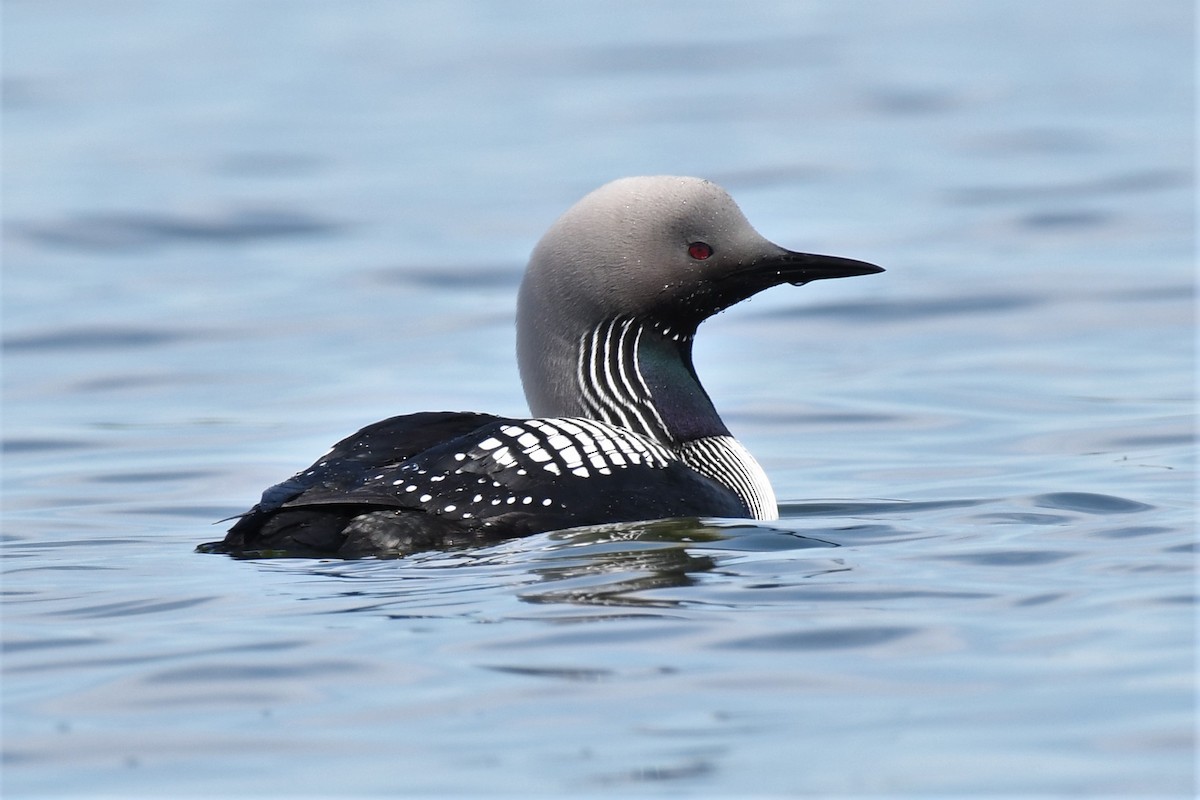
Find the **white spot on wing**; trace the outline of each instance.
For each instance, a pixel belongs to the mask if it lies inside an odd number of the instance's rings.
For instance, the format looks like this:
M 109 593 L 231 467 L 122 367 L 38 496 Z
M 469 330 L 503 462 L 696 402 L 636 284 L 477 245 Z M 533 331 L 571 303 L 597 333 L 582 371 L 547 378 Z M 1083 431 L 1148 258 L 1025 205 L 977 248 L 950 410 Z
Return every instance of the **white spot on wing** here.
M 573 469 L 583 464 L 582 458 L 577 449 L 573 446 L 568 446 L 560 450 L 560 454 L 565 461 L 568 469 Z

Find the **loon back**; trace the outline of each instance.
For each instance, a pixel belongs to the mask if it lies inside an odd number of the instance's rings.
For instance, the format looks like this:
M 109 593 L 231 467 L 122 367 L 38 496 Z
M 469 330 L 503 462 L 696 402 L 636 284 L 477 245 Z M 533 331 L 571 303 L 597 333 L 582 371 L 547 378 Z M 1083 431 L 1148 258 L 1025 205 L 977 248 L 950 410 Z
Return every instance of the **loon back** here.
M 356 557 L 368 555 L 399 555 L 426 549 L 484 542 L 601 522 L 623 522 L 679 516 L 747 517 L 746 506 L 720 483 L 699 475 L 662 444 L 622 428 L 583 418 L 509 419 L 480 414 L 443 412 L 401 416 L 378 422 L 342 441 L 313 466 L 264 493 L 263 500 L 232 527 L 224 542 L 206 549 L 237 553 Z M 393 443 L 433 425 L 447 435 L 419 452 L 397 458 Z
M 533 252 L 519 294 L 517 320 L 518 358 L 523 385 L 535 419 L 513 419 L 473 413 L 434 412 L 396 417 L 371 425 L 342 441 L 314 465 L 264 492 L 261 501 L 238 519 L 222 542 L 203 545 L 202 550 L 246 555 L 389 556 L 585 525 L 686 516 L 777 518 L 776 500 L 766 475 L 750 453 L 729 433 L 696 375 L 692 361 L 692 340 L 702 320 L 773 285 L 880 272 L 878 267 L 855 260 L 790 252 L 760 237 L 724 190 L 696 178 L 653 177 L 616 180 L 583 198 L 550 228 Z

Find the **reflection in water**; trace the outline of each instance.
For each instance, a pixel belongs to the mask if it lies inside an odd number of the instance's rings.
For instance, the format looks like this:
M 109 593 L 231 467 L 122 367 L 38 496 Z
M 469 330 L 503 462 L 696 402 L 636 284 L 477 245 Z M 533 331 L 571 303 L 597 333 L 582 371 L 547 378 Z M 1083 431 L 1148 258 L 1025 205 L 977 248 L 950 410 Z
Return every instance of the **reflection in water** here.
M 654 590 L 694 586 L 700 581 L 697 576 L 715 571 L 720 561 L 710 551 L 768 552 L 838 546 L 833 543 L 805 537 L 793 532 L 750 523 L 707 523 L 692 519 L 674 519 L 643 523 L 599 526 L 549 535 L 552 543 L 537 560 L 548 565 L 531 567 L 530 573 L 539 576 L 543 582 L 520 593 L 521 600 L 533 603 L 562 603 L 659 608 L 683 605 L 683 600 L 650 596 Z
M 554 586 L 525 591 L 520 595 L 524 601 L 536 603 L 565 603 L 654 607 L 667 607 L 679 605 L 680 601 L 642 596 L 638 594 L 657 589 L 690 586 L 696 583 L 693 574 L 712 571 L 717 565 L 712 557 L 691 555 L 683 548 L 667 548 L 638 552 L 607 552 L 570 560 L 566 563 L 530 570 Z
M 745 521 L 705 521 L 694 519 L 671 519 L 648 522 L 592 526 L 510 540 L 494 546 L 419 553 L 402 559 L 322 560 L 296 559 L 253 559 L 262 570 L 350 582 L 353 588 L 313 600 L 330 604 L 329 613 L 382 613 L 391 618 L 405 619 L 470 615 L 484 596 L 496 593 L 528 603 L 665 608 L 701 603 L 703 591 L 684 599 L 654 595 L 661 590 L 694 587 L 738 559 L 770 558 L 790 561 L 805 551 L 825 553 L 839 544 L 789 530 Z M 830 565 L 826 558 L 817 558 L 801 571 L 806 578 L 846 568 L 842 564 Z M 893 539 L 899 531 L 887 528 Z

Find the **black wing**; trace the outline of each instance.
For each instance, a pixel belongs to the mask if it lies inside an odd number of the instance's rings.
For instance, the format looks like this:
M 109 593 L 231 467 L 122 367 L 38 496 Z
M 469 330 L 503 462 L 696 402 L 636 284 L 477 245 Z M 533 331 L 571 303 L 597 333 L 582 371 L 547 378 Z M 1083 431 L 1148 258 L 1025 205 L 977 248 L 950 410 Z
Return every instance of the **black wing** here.
M 288 479 L 265 490 L 260 501 L 248 514 L 258 511 L 273 511 L 309 490 L 324 494 L 348 491 L 359 485 L 372 470 L 402 463 L 448 440 L 452 440 L 500 419 L 493 415 L 464 412 L 424 412 L 393 417 L 367 426 L 336 444 L 314 464 Z
M 422 412 L 393 417 L 369 425 L 337 443 L 313 465 L 263 492 L 259 503 L 240 516 L 223 542 L 204 545 L 204 549 L 228 552 L 245 550 L 324 554 L 336 552 L 344 541 L 343 528 L 361 509 L 341 513 L 277 514 L 284 504 L 302 497 L 307 492 L 316 492 L 324 496 L 352 491 L 379 468 L 401 463 L 449 439 L 456 438 L 500 418 L 493 415 L 465 412 Z

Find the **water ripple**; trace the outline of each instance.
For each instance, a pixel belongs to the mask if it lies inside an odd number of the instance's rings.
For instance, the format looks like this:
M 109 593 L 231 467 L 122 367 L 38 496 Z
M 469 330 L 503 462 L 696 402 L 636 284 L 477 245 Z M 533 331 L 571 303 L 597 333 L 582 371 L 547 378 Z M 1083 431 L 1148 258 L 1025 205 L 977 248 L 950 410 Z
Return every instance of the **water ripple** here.
M 1132 500 L 1105 494 L 1081 492 L 1060 492 L 1038 495 L 1033 498 L 1034 505 L 1041 507 L 1067 510 L 1099 515 L 1136 513 L 1152 510 L 1154 506 Z
M 958 189 L 951 194 L 950 201 L 954 203 L 983 204 L 992 204 L 1051 198 L 1091 198 L 1107 194 L 1125 194 L 1157 191 L 1180 188 L 1191 185 L 1191 177 L 1181 171 L 1156 169 L 1121 173 L 1087 181 L 1001 186 L 984 186 Z
M 175 242 L 192 243 L 200 242 L 234 245 L 260 239 L 317 235 L 336 232 L 342 226 L 304 212 L 280 209 L 239 209 L 212 216 L 149 213 L 85 215 L 62 221 L 15 225 L 15 229 L 29 239 L 46 245 L 91 251 L 122 251 Z
M 113 325 L 58 329 L 45 332 L 5 337 L 2 344 L 3 349 L 10 352 L 60 350 L 90 350 L 139 348 L 166 345 L 193 338 L 200 335 L 194 332 L 170 329 Z
M 1073 557 L 1073 553 L 1065 552 L 1022 550 L 1006 550 L 932 556 L 941 560 L 986 566 L 1015 567 L 1028 567 L 1055 563 Z
M 916 634 L 919 629 L 906 627 L 882 627 L 852 627 L 797 631 L 748 637 L 724 642 L 718 647 L 740 649 L 789 650 L 821 650 L 867 648 L 889 643 Z

